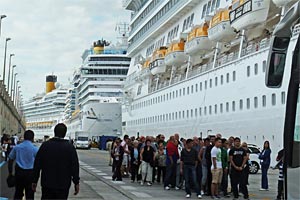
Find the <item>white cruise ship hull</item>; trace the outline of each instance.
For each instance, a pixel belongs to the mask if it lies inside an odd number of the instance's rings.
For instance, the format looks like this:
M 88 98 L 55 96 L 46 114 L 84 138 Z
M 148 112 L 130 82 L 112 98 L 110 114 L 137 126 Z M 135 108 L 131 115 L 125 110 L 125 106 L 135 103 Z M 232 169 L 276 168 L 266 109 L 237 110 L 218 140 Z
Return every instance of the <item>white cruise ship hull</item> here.
M 121 107 L 120 103 L 90 103 L 83 106 L 81 114 L 81 119 L 79 118 L 71 121 L 67 123 L 68 129 L 68 136 L 71 138 L 75 138 L 75 132 L 80 131 L 86 133 L 89 138 L 101 136 L 119 136 L 121 132 Z

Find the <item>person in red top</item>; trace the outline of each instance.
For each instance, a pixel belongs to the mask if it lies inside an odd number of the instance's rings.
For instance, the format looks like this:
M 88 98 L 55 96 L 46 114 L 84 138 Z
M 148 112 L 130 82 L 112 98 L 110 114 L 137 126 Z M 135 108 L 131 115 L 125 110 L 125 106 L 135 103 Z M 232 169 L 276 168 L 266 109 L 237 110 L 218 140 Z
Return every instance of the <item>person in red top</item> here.
M 175 144 L 175 138 L 174 136 L 170 136 L 170 138 L 167 144 L 166 148 L 167 152 L 166 169 L 166 175 L 164 184 L 164 188 L 167 190 L 171 189 L 170 188 L 169 185 L 171 185 L 175 187 L 176 181 L 176 174 L 177 160 L 179 157 L 178 148 Z

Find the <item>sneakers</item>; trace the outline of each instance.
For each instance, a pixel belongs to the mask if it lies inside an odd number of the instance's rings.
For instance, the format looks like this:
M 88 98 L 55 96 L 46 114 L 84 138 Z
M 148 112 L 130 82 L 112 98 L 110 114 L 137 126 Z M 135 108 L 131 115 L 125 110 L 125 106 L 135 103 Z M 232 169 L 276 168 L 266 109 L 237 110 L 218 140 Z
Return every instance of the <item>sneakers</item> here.
M 190 194 L 186 194 L 186 198 L 190 198 L 192 196 Z
M 144 185 L 144 182 L 142 181 L 141 180 L 140 185 Z
M 201 195 L 204 195 L 204 191 L 202 189 L 201 191 Z
M 176 190 L 180 190 L 180 188 L 176 186 L 175 189 Z
M 202 199 L 202 195 L 198 194 L 200 195 L 197 195 L 198 200 L 199 199 Z
M 171 187 L 167 186 L 163 189 L 168 190 L 170 190 L 170 188 Z
M 151 182 L 147 182 L 148 187 L 149 186 L 152 186 L 152 183 Z

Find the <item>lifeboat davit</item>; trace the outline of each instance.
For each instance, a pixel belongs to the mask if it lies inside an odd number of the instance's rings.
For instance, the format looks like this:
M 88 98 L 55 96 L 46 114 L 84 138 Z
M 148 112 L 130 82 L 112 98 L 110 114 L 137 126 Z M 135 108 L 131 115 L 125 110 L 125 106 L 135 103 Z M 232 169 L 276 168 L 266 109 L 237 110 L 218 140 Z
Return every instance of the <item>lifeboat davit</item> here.
M 209 40 L 216 42 L 228 42 L 232 40 L 236 35 L 235 31 L 234 33 L 234 28 L 231 27 L 229 17 L 229 10 L 219 10 L 213 17 L 210 22 L 210 25 L 208 31 L 208 36 Z
M 183 40 L 180 40 L 180 42 L 175 42 L 171 43 L 167 50 L 165 58 L 165 64 L 168 66 L 180 66 L 185 63 L 188 59 L 188 57 L 184 51 L 185 43 Z
M 233 0 L 232 5 L 232 9 L 229 14 L 230 18 L 230 22 L 232 27 L 238 30 L 248 29 L 258 25 L 264 24 L 265 23 L 268 16 L 270 4 L 270 0 Z
M 272 0 L 274 4 L 278 7 L 281 7 L 286 5 L 290 3 L 291 2 L 296 2 L 296 0 Z
M 187 41 L 185 44 L 185 52 L 190 55 L 196 55 L 203 54 L 207 52 L 212 50 L 213 44 L 209 39 L 208 36 L 208 29 L 209 27 L 207 23 L 202 24 L 204 25 L 199 26 L 195 26 L 189 34 L 188 33 Z
M 164 61 L 167 49 L 166 47 L 160 47 L 158 50 L 154 51 L 154 52 L 151 58 L 149 66 L 150 70 L 153 75 L 164 73 L 166 70 L 166 66 L 165 61 Z

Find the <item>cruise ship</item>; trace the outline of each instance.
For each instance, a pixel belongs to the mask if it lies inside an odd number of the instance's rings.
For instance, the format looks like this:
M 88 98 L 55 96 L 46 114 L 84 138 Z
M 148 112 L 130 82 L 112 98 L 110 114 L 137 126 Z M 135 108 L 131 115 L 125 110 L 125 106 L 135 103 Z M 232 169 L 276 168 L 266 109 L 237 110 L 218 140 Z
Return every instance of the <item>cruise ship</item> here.
M 283 130 L 288 80 L 284 80 L 280 90 L 270 89 L 265 86 L 265 78 L 270 38 L 275 27 L 285 13 L 296 1 L 289 0 L 165 0 L 124 0 L 123 4 L 124 8 L 131 11 L 131 15 L 128 54 L 132 59 L 124 88 L 124 99 L 122 105 L 122 130 L 124 134 L 135 135 L 156 135 L 162 133 L 168 136 L 178 132 L 184 138 L 195 136 L 204 138 L 212 134 L 221 133 L 224 137 L 237 136 L 243 141 L 261 146 L 265 140 L 269 140 L 274 155 L 282 148 Z M 295 43 L 300 27 L 297 23 L 293 28 L 294 39 L 292 38 L 291 43 Z
M 65 108 L 65 101 L 67 93 L 67 89 L 58 88 L 56 89 L 57 76 L 53 75 L 48 75 L 50 76 L 46 76 L 46 93 L 38 94 L 34 97 L 28 101 L 24 103 L 23 108 L 26 124 L 26 129 L 29 129 L 35 132 L 35 139 L 40 140 L 50 137 L 54 136 L 54 128 L 56 124 L 62 122 Z
M 95 42 L 90 49 L 84 51 L 82 58 L 83 62 L 81 66 L 74 74 L 72 84 L 73 88 L 69 92 L 67 100 L 66 109 L 65 122 L 68 126 L 68 138 L 75 139 L 79 136 L 88 136 L 89 139 L 98 139 L 99 136 L 113 136 L 115 137 L 121 135 L 122 118 L 121 114 L 121 99 L 123 95 L 122 91 L 131 60 L 126 54 L 127 52 L 127 43 L 128 35 L 126 35 L 127 26 L 124 24 L 117 29 L 122 32 L 121 41 L 114 45 L 103 39 Z

